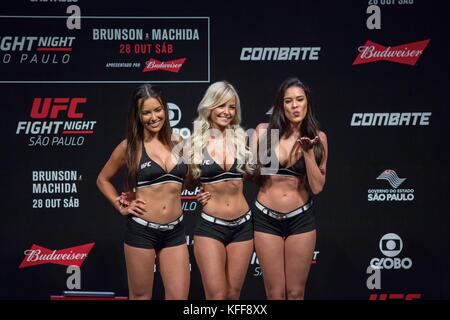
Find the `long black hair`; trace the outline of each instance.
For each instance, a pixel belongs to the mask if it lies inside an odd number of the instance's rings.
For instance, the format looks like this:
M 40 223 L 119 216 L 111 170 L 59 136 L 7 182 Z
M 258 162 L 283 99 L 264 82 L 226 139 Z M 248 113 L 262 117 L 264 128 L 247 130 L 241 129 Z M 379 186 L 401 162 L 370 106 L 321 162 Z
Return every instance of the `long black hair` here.
M 172 133 L 169 121 L 169 115 L 167 105 L 160 88 L 149 84 L 143 84 L 136 88 L 133 93 L 128 111 L 127 130 L 127 138 L 126 159 L 127 169 L 126 190 L 131 191 L 135 187 L 136 181 L 136 176 L 144 138 L 144 128 L 141 122 L 141 110 L 142 106 L 147 99 L 154 98 L 160 102 L 163 107 L 165 114 L 165 118 L 164 123 L 158 135 L 158 139 L 165 145 L 169 146 L 171 150 L 173 147 L 173 143 L 171 140 L 171 133 Z
M 283 136 L 292 134 L 292 127 L 290 124 L 289 119 L 286 118 L 284 108 L 284 98 L 287 90 L 292 87 L 298 87 L 304 90 L 307 102 L 307 108 L 306 115 L 299 128 L 300 137 L 306 137 L 313 139 L 317 136 L 320 129 L 320 125 L 316 118 L 315 118 L 310 89 L 301 81 L 295 77 L 291 77 L 284 80 L 279 87 L 274 100 L 272 114 L 270 118 L 267 134 L 270 134 L 271 129 L 278 129 L 280 140 Z M 324 146 L 320 140 L 313 148 L 316 162 L 319 166 L 324 156 Z M 267 139 L 268 152 L 270 155 L 271 145 L 271 139 Z

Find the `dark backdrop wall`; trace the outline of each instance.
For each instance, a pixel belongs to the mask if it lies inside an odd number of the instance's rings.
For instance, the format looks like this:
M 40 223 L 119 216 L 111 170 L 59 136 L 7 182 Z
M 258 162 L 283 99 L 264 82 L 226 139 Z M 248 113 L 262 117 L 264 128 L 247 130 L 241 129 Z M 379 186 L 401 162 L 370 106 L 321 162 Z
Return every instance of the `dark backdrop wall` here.
M 96 1 L 19 1 L 3 2 L 0 8 L 0 92 L 3 112 L 0 128 L 3 137 L 1 163 L 2 200 L 0 297 L 6 299 L 46 299 L 67 289 L 113 291 L 122 296 L 127 296 L 127 282 L 123 251 L 124 220 L 99 193 L 95 183 L 97 174 L 116 145 L 124 138 L 127 106 L 132 91 L 140 82 L 160 83 L 171 105 L 172 126 L 184 137 L 189 136 L 198 103 L 209 84 L 221 80 L 228 80 L 238 89 L 242 103 L 244 128 L 252 128 L 265 121 L 278 85 L 288 76 L 298 76 L 311 87 L 318 118 L 329 139 L 328 175 L 325 189 L 316 199 L 318 234 L 316 250 L 306 292 L 306 299 L 379 299 L 392 297 L 434 299 L 450 299 L 449 252 L 449 147 L 449 48 L 447 18 L 449 7 L 448 1 L 396 0 L 244 2 L 183 3 L 136 1 L 115 3 Z M 204 299 L 202 285 L 192 252 L 192 232 L 201 208 L 191 197 L 195 191 L 183 196 L 192 268 L 190 299 Z M 265 299 L 260 267 L 254 255 L 242 293 L 242 299 Z M 368 265 L 381 264 L 381 284 L 375 288 L 368 286 Z M 157 270 L 154 298 L 163 299 L 161 279 Z M 80 282 L 73 280 L 69 265 L 80 265 Z M 245 186 L 248 201 L 254 201 L 256 186 L 249 184 Z M 71 4 L 79 8 L 82 19 L 70 18 L 72 12 Z M 119 175 L 115 183 L 120 191 L 123 181 Z

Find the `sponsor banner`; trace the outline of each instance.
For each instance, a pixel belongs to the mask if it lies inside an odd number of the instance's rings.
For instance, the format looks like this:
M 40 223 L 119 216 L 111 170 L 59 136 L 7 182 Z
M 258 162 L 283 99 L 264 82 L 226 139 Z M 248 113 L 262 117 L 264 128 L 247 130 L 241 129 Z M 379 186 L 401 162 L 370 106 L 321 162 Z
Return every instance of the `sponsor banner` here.
M 243 61 L 315 61 L 319 60 L 319 54 L 322 47 L 302 47 L 243 47 L 241 50 L 240 60 Z
M 397 6 L 405 7 L 404 6 L 414 5 L 414 0 L 368 0 L 368 4 L 369 6 L 373 6 L 375 5 L 384 7 L 384 6 L 388 7 Z
M 253 276 L 255 277 L 259 277 L 262 276 L 262 270 L 260 266 L 259 260 L 256 254 L 256 252 L 253 252 L 250 262 L 250 267 L 248 272 Z M 313 257 L 311 263 L 311 265 L 316 265 L 318 260 L 318 256 L 320 252 L 320 251 L 315 250 L 313 253 Z
M 72 208 L 80 208 L 80 200 L 78 197 L 79 182 L 82 182 L 82 175 L 75 170 L 32 170 L 32 209 L 49 209 Z
M 25 258 L 20 265 L 19 268 L 23 268 L 28 267 L 45 264 L 54 264 L 68 266 L 76 266 L 81 267 L 95 243 L 91 243 L 83 245 L 59 250 L 51 250 L 36 244 L 32 245 L 31 249 L 24 251 Z
M 191 135 L 191 131 L 190 128 L 184 127 L 177 127 L 177 126 L 180 122 L 182 118 L 182 113 L 181 109 L 177 104 L 170 102 L 167 103 L 169 118 L 170 125 L 172 128 L 173 135 L 174 134 L 180 135 L 184 140 L 189 139 Z
M 182 205 L 182 209 L 184 213 L 189 212 L 196 212 L 199 203 L 196 200 L 197 195 L 201 192 L 201 188 L 200 187 L 196 187 L 195 189 L 191 191 L 187 189 L 183 190 L 181 194 Z
M 382 293 L 378 294 L 370 294 L 369 299 L 373 301 L 378 300 L 382 301 L 389 300 L 408 300 L 406 301 L 420 299 L 422 298 L 422 294 L 418 293 L 388 293 L 390 294 L 385 293 Z
M 383 180 L 387 181 L 392 188 L 390 189 L 368 189 L 368 202 L 412 202 L 415 198 L 414 189 L 408 188 L 399 188 L 407 178 L 400 178 L 394 170 L 390 169 L 386 169 L 375 179 L 379 180 Z
M 0 83 L 59 83 L 141 83 L 156 82 L 179 83 L 209 82 L 210 73 L 209 36 L 209 17 L 133 17 L 81 16 L 81 28 L 70 30 L 66 27 L 67 16 L 0 16 Z
M 405 126 L 430 126 L 430 119 L 433 112 L 379 112 L 377 113 L 353 113 L 352 116 L 350 126 L 361 127 L 390 126 L 388 127 Z
M 402 64 L 415 65 L 427 46 L 430 40 L 426 40 L 404 44 L 392 47 L 384 47 L 384 46 L 368 40 L 364 45 L 358 48 L 359 53 L 352 65 L 356 65 L 380 61 L 388 61 Z
M 392 233 L 388 233 L 383 236 L 380 240 L 379 244 L 379 248 L 384 257 L 380 258 L 372 258 L 370 262 L 370 266 L 374 269 L 384 269 L 388 270 L 392 269 L 397 270 L 404 269 L 406 270 L 412 268 L 412 259 L 408 257 L 401 258 L 397 256 L 403 251 L 403 242 L 399 235 Z
M 87 140 L 95 134 L 97 121 L 88 118 L 87 116 L 90 106 L 86 97 L 35 97 L 31 103 L 30 112 L 27 120 L 18 121 L 16 129 L 16 135 L 25 136 L 29 147 L 76 147 L 83 146 Z

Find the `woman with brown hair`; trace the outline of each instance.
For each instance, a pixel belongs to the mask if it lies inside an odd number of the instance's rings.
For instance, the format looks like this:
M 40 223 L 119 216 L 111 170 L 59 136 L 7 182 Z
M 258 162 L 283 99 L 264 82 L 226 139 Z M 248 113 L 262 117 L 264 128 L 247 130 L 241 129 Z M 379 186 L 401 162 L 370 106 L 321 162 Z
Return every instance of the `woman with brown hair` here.
M 181 205 L 181 194 L 183 182 L 188 170 L 187 166 L 174 151 L 174 144 L 169 123 L 167 106 L 159 88 L 146 83 L 135 90 L 129 110 L 127 139 L 121 142 L 115 149 L 98 176 L 97 185 L 104 195 L 122 215 L 127 216 L 127 225 L 124 248 L 128 277 L 128 282 L 130 299 L 152 299 L 155 260 L 157 256 L 164 286 L 166 299 L 188 299 L 190 275 L 189 266 L 189 258 Z M 130 192 L 125 199 L 119 196 L 111 180 L 122 167 L 127 167 L 127 191 Z M 175 143 L 181 143 L 181 138 L 175 138 Z
M 260 163 L 259 170 L 260 189 L 254 207 L 254 236 L 256 252 L 262 271 L 267 299 L 303 299 L 307 280 L 314 252 L 316 239 L 316 229 L 312 196 L 321 192 L 325 184 L 326 166 L 328 155 L 327 137 L 324 132 L 320 131 L 318 122 L 315 118 L 309 89 L 297 78 L 287 78 L 280 86 L 276 96 L 270 122 L 258 125 L 252 142 L 260 148 L 259 154 L 264 154 L 267 158 L 275 159 L 275 163 Z M 267 138 L 275 129 L 280 139 L 273 144 Z M 266 152 L 261 153 L 261 147 L 267 146 Z

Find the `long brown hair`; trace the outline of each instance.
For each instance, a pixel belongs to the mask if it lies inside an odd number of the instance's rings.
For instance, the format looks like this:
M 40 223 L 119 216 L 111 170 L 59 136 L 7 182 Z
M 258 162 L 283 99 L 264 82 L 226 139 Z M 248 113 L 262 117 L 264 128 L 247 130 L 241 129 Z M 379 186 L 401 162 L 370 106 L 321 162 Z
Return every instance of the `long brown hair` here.
M 280 138 L 284 136 L 291 128 L 289 121 L 285 116 L 284 107 L 284 97 L 287 90 L 292 87 L 298 87 L 304 90 L 307 101 L 307 110 L 306 115 L 299 128 L 300 137 L 306 137 L 313 139 L 317 136 L 320 129 L 320 125 L 314 114 L 314 110 L 310 91 L 308 87 L 296 77 L 291 77 L 283 81 L 277 92 L 273 106 L 273 111 L 269 122 L 268 131 L 269 133 L 271 129 L 278 129 Z M 317 164 L 320 165 L 321 162 L 324 155 L 324 148 L 322 143 L 319 139 L 319 143 L 315 144 L 313 148 L 314 153 Z M 270 138 L 269 140 L 269 151 L 270 149 Z
M 168 108 L 161 89 L 150 84 L 145 84 L 136 88 L 133 93 L 128 111 L 126 159 L 127 171 L 127 177 L 125 187 L 127 191 L 132 191 L 136 184 L 136 177 L 144 139 L 144 128 L 142 124 L 140 115 L 142 106 L 147 99 L 154 98 L 160 102 L 163 107 L 165 114 L 165 118 L 164 123 L 158 135 L 158 139 L 165 145 L 169 146 L 171 150 L 173 147 L 173 143 L 171 140 L 171 135 L 172 131 L 170 126 Z
M 314 110 L 310 91 L 308 87 L 296 77 L 291 77 L 284 80 L 279 87 L 274 100 L 272 112 L 267 130 L 267 135 L 270 135 L 272 129 L 278 129 L 280 139 L 286 134 L 290 134 L 291 128 L 289 121 L 285 116 L 284 107 L 284 97 L 287 90 L 292 87 L 298 87 L 303 89 L 305 93 L 307 101 L 307 110 L 306 115 L 299 128 L 300 137 L 306 137 L 313 139 L 317 136 L 320 129 L 320 125 L 314 114 Z M 319 166 L 324 156 L 324 147 L 320 139 L 319 142 L 313 146 L 313 150 L 316 162 Z M 261 145 L 267 145 L 267 150 L 269 156 L 271 152 L 271 140 L 266 136 L 261 140 Z M 260 176 L 261 168 L 261 164 L 258 163 L 257 177 L 256 182 L 262 184 L 266 181 L 265 177 Z M 299 166 L 300 162 L 295 164 Z

